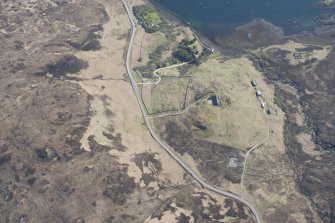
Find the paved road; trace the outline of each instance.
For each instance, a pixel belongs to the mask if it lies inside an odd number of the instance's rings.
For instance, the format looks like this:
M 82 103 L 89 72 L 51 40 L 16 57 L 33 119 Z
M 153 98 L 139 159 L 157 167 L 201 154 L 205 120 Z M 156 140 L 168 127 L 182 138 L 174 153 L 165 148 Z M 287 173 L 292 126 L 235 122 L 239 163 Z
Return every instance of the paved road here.
M 160 83 L 161 79 L 161 78 L 157 73 L 156 75 L 155 71 L 153 75 L 157 77 L 159 79 L 155 82 L 146 82 L 136 83 L 139 85 L 155 85 Z
M 159 83 L 160 83 L 161 79 L 161 77 L 156 73 L 158 72 L 162 70 L 163 70 L 176 67 L 182 66 L 188 64 L 189 64 L 189 62 L 186 62 L 178 64 L 165 67 L 161 68 L 155 70 L 153 74 L 154 75 L 157 77 L 158 77 L 158 81 L 157 81 L 153 83 L 138 83 L 138 85 L 155 85 Z
M 199 103 L 203 101 L 207 101 L 207 99 L 201 99 L 193 103 L 184 109 L 180 111 L 171 112 L 167 112 L 156 114 L 150 115 L 149 118 L 151 119 L 156 118 L 160 118 L 168 116 L 174 116 L 181 115 L 186 112 Z
M 198 100 L 194 102 L 184 109 L 180 111 L 165 112 L 157 114 L 149 115 L 149 118 L 159 118 L 169 116 L 174 116 L 181 115 L 188 111 L 193 107 L 197 105 L 201 102 L 209 100 L 207 98 L 211 96 L 212 95 L 219 95 L 222 93 L 214 93 L 216 92 L 209 94 L 203 98 Z
M 137 27 L 132 14 L 126 2 L 122 0 L 127 12 L 132 26 L 131 35 L 129 43 L 129 47 L 127 52 L 126 63 L 126 67 L 130 80 L 132 87 L 134 91 L 146 124 L 151 134 L 154 139 L 160 146 L 164 148 L 167 153 L 181 166 L 198 182 L 205 188 L 211 191 L 219 194 L 225 196 L 235 199 L 243 203 L 250 208 L 254 215 L 256 219 L 257 223 L 261 223 L 261 218 L 255 207 L 244 198 L 240 197 L 237 195 L 227 191 L 225 191 L 215 186 L 211 185 L 206 182 L 201 178 L 182 160 L 175 154 L 172 148 L 167 145 L 163 142 L 161 140 L 157 135 L 151 125 L 146 109 L 139 93 L 140 92 L 136 81 L 133 77 L 130 67 L 130 63 L 131 53 L 134 37 Z

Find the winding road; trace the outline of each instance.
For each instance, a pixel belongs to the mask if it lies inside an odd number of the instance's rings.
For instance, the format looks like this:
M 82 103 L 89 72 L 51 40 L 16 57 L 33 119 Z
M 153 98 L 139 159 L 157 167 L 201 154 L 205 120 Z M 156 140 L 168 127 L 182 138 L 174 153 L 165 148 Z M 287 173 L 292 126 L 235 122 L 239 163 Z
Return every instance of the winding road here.
M 131 53 L 132 47 L 137 26 L 134 20 L 132 13 L 129 8 L 127 3 L 123 0 L 122 0 L 129 17 L 132 26 L 130 39 L 127 53 L 126 62 L 126 69 L 129 76 L 130 81 L 140 107 L 145 122 L 152 136 L 157 143 L 162 147 L 163 147 L 168 154 L 187 172 L 200 184 L 205 188 L 211 191 L 224 196 L 229 197 L 241 202 L 247 206 L 253 213 L 257 223 L 261 223 L 261 218 L 255 207 L 249 202 L 244 198 L 230 192 L 221 189 L 215 186 L 211 185 L 205 181 L 200 177 L 182 160 L 175 154 L 173 149 L 169 146 L 164 143 L 156 133 L 151 125 L 150 120 L 143 101 L 140 95 L 138 85 L 132 74 L 130 67 Z
M 213 92 L 203 97 L 203 98 L 196 101 L 191 104 L 187 107 L 180 111 L 166 112 L 155 114 L 149 115 L 149 118 L 153 119 L 154 118 L 159 118 L 169 116 L 174 116 L 181 115 L 185 113 L 191 109 L 193 107 L 197 105 L 201 102 L 207 101 L 209 99 L 206 99 L 212 95 L 219 95 L 222 93 L 217 93 Z
M 200 102 L 207 101 L 207 99 L 201 99 L 193 103 L 184 109 L 180 111 L 172 112 L 167 112 L 156 114 L 150 115 L 149 118 L 151 119 L 156 118 L 160 118 L 168 116 L 175 116 L 184 114 L 186 112 L 196 105 L 198 105 Z
M 188 64 L 189 64 L 189 62 L 185 62 L 183 63 L 178 64 L 165 67 L 161 68 L 155 70 L 153 74 L 154 76 L 158 77 L 158 81 L 157 81 L 153 83 L 138 83 L 138 85 L 155 85 L 159 83 L 160 83 L 161 79 L 161 77 L 156 73 L 163 70 L 177 67 L 182 66 Z

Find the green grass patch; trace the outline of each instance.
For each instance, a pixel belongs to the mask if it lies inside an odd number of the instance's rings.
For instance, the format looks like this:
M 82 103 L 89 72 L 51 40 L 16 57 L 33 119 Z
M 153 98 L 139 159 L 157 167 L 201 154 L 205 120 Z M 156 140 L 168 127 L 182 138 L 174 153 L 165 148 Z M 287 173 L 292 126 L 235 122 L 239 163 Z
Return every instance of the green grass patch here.
M 159 31 L 157 32 L 156 32 L 152 34 L 154 38 L 154 40 L 148 47 L 148 49 L 147 47 L 149 53 L 152 53 L 156 48 L 160 46 L 164 46 L 168 44 L 168 40 L 166 39 L 165 34 Z
M 188 78 L 164 78 L 161 82 L 153 87 L 151 91 L 152 99 L 150 107 L 149 112 L 153 114 L 156 113 L 160 113 L 170 111 L 178 111 L 183 109 L 184 102 L 186 91 L 188 80 Z
M 138 21 L 142 26 L 147 33 L 153 33 L 159 31 L 161 31 L 165 33 L 165 35 L 172 35 L 170 34 L 172 30 L 172 29 L 164 18 L 159 15 L 159 14 L 152 6 L 148 5 L 137 5 L 139 6 L 134 6 L 133 9 L 134 14 Z
M 150 12 L 148 13 L 143 17 L 147 20 L 145 21 L 147 21 L 155 25 L 159 25 L 161 23 L 161 19 L 159 15 L 155 12 Z

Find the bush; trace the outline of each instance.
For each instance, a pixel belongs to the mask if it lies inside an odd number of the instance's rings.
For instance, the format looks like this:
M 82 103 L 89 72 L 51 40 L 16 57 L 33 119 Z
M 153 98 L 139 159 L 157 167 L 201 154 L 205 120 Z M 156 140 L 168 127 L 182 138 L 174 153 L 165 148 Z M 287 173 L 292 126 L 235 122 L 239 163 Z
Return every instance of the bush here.
M 176 37 L 174 33 L 173 34 L 173 30 L 167 21 L 162 17 L 159 14 L 154 8 L 149 5 L 140 5 L 138 6 L 134 6 L 133 9 L 134 14 L 137 19 L 147 33 L 153 33 L 157 31 L 160 31 L 165 34 L 165 36 L 168 40 L 173 41 L 174 41 Z
M 141 72 L 143 77 L 149 78 L 152 77 L 152 72 L 157 69 L 163 67 L 167 66 L 166 62 L 160 62 L 163 52 L 165 48 L 161 45 L 162 46 L 158 46 L 153 52 L 148 55 L 149 59 L 149 63 L 147 65 L 140 67 L 135 68 L 140 72 Z
M 138 6 L 134 6 L 133 9 L 134 14 L 137 19 L 142 26 L 145 30 L 145 31 L 149 33 L 153 33 L 161 29 L 161 24 L 163 20 L 154 9 L 149 5 L 140 5 Z
M 176 50 L 173 52 L 173 56 L 182 62 L 190 62 L 199 65 L 201 61 L 200 59 L 200 55 L 199 57 L 196 56 L 197 52 L 195 48 L 189 47 L 196 42 L 196 38 L 191 39 L 193 40 L 187 40 L 185 39 L 180 42 Z

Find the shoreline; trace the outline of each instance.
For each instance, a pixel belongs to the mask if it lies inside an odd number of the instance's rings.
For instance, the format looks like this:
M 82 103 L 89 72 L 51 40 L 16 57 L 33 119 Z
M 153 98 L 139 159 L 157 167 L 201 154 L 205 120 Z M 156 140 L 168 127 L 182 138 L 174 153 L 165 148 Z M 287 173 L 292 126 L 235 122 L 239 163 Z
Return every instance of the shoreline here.
M 174 26 L 181 26 L 188 27 L 204 45 L 209 47 L 220 53 L 223 59 L 230 58 L 247 53 L 247 49 L 237 48 L 223 45 L 216 42 L 215 39 L 211 39 L 204 34 L 197 30 L 197 28 L 193 26 L 185 20 L 171 11 L 167 9 L 163 6 L 157 3 L 152 0 L 146 0 L 147 4 L 152 5 L 159 13 L 163 17 L 171 24 Z M 225 37 L 232 35 L 236 31 L 244 27 L 247 27 L 256 23 L 265 24 L 270 27 L 275 27 L 273 32 L 279 33 L 283 33 L 284 39 L 289 38 L 284 33 L 283 29 L 280 27 L 278 27 L 262 18 L 258 18 L 251 21 L 242 25 L 235 27 L 232 32 L 220 37 Z
M 326 1 L 324 0 L 318 0 L 314 2 L 313 5 L 315 8 L 324 9 L 331 9 L 335 8 L 335 1 L 332 2 L 328 5 L 326 5 Z
M 212 40 L 203 34 L 185 20 L 163 6 L 151 0 L 146 0 L 147 3 L 151 5 L 158 11 L 161 16 L 165 18 L 168 22 L 174 26 L 182 26 L 190 28 L 191 30 L 196 36 L 204 45 L 217 51 L 223 53 L 223 46 L 221 46 L 217 44 Z
M 256 18 L 244 24 L 237 26 L 230 32 L 224 35 L 219 35 L 210 37 L 199 30 L 187 21 L 179 16 L 177 14 L 158 3 L 152 0 L 144 0 L 149 4 L 153 6 L 168 22 L 175 26 L 179 25 L 182 26 L 189 27 L 194 34 L 207 46 L 214 49 L 219 52 L 224 56 L 232 57 L 246 53 L 249 49 L 228 46 L 230 45 L 221 44 L 215 40 L 222 39 L 226 39 L 230 37 L 235 32 L 240 30 L 241 28 L 250 26 L 252 24 L 259 23 L 260 25 L 264 25 L 269 28 L 270 26 L 269 34 L 277 33 L 282 35 L 284 40 L 291 39 L 295 39 L 295 41 L 300 42 L 298 37 L 310 36 L 314 36 L 314 39 L 320 36 L 325 35 L 329 35 L 330 29 L 332 28 L 333 22 L 324 24 L 322 21 L 317 21 L 315 17 L 313 19 L 314 22 L 318 23 L 310 29 L 306 29 L 295 33 L 286 34 L 284 28 L 276 25 L 269 21 L 264 18 Z M 324 26 L 328 26 L 328 28 L 324 28 Z M 300 41 L 304 42 L 307 40 L 302 40 Z M 322 40 L 319 41 L 323 42 Z
M 314 18 L 315 20 L 316 21 L 324 25 L 331 26 L 329 25 L 334 25 L 335 23 L 335 15 L 330 13 L 327 13 L 320 15 Z
M 217 44 L 214 40 L 212 40 L 203 34 L 199 31 L 193 26 L 189 24 L 183 19 L 166 9 L 162 6 L 156 3 L 154 3 L 150 0 L 147 0 L 147 3 L 152 5 L 166 20 L 174 26 L 182 26 L 187 27 L 195 34 L 197 39 L 204 45 L 208 47 L 213 49 L 221 55 L 223 59 L 229 58 L 245 53 L 245 51 L 240 49 L 232 48 L 231 48 Z
M 203 180 L 201 176 L 199 176 L 179 157 L 175 154 L 174 149 L 162 141 L 155 131 L 153 126 L 152 126 L 144 103 L 139 93 L 138 85 L 136 81 L 132 75 L 131 69 L 129 65 L 130 64 L 133 41 L 135 36 L 135 33 L 137 28 L 134 19 L 128 6 L 126 2 L 123 0 L 122 1 L 129 17 L 131 24 L 131 35 L 126 58 L 126 70 L 129 76 L 130 82 L 134 92 L 141 111 L 144 119 L 145 124 L 147 127 L 151 135 L 158 144 L 187 172 L 192 176 L 194 180 L 198 182 L 201 186 L 208 190 L 208 191 L 216 193 L 220 195 L 228 197 L 242 203 L 251 211 L 257 223 L 261 223 L 261 217 L 257 209 L 247 199 L 229 191 L 226 191 L 216 186 L 210 184 L 205 180 Z
M 236 56 L 236 55 L 245 53 L 245 50 L 242 49 L 232 48 L 215 43 L 214 38 L 213 40 L 208 37 L 204 34 L 197 30 L 198 29 L 187 22 L 187 21 L 177 15 L 173 12 L 167 9 L 163 6 L 151 0 L 146 0 L 147 3 L 152 5 L 168 22 L 175 26 L 182 26 L 190 28 L 190 29 L 203 44 L 211 48 L 220 53 L 223 58 Z

